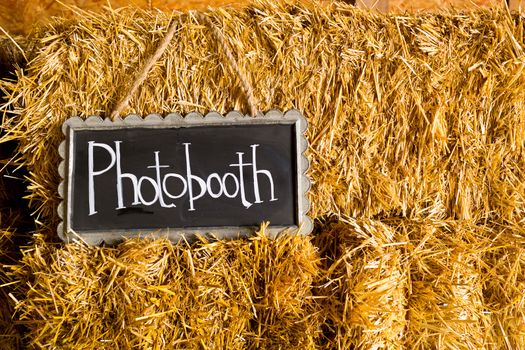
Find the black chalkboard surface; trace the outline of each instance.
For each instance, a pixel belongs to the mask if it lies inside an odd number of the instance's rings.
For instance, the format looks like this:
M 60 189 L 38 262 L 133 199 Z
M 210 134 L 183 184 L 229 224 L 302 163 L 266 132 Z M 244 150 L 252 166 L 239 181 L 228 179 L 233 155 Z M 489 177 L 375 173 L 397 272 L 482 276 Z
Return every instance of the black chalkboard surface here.
M 309 184 L 305 174 L 307 163 L 302 153 L 307 146 L 303 135 L 306 123 L 298 111 L 285 113 L 271 112 L 260 118 L 249 118 L 233 112 L 225 117 L 213 113 L 203 117 L 195 113 L 183 118 L 178 115 L 170 115 L 164 119 L 157 116 L 150 116 L 144 119 L 133 115 L 123 120 L 111 121 L 95 117 L 84 120 L 73 118 L 64 123 L 66 139 L 61 147 L 64 160 L 60 168 L 64 178 L 61 188 L 61 194 L 64 200 L 59 211 L 64 221 L 58 232 L 64 240 L 79 238 L 89 243 L 114 242 L 123 237 L 153 234 L 158 236 L 165 235 L 175 240 L 184 235 L 211 233 L 219 237 L 229 237 L 247 233 L 266 220 L 270 223 L 270 230 L 275 234 L 287 228 L 295 228 L 304 233 L 310 230 L 311 223 L 306 214 L 308 204 L 305 194 Z

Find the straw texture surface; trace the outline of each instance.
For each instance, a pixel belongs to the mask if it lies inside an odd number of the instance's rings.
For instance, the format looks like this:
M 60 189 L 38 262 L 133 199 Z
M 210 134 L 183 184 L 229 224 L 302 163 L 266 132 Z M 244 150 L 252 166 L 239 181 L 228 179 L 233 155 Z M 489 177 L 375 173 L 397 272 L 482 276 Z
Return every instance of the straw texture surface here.
M 490 237 L 493 248 L 485 252 L 484 259 L 487 263 L 484 270 L 484 293 L 486 308 L 491 311 L 492 325 L 492 337 L 499 340 L 499 346 L 514 349 L 525 348 L 525 231 L 522 223 L 512 223 L 514 224 L 497 225 L 493 228 Z
M 311 196 L 313 218 L 330 214 L 376 218 L 398 216 L 413 218 L 503 219 L 520 220 L 524 215 L 525 180 L 523 151 L 525 134 L 525 80 L 522 73 L 523 42 L 523 17 L 511 17 L 502 10 L 479 11 L 466 15 L 450 13 L 390 17 L 335 4 L 329 7 L 266 3 L 253 5 L 244 10 L 217 10 L 209 14 L 211 21 L 223 32 L 226 43 L 235 54 L 239 66 L 251 82 L 259 110 L 299 108 L 309 120 L 311 175 L 314 180 Z M 10 133 L 1 139 L 19 141 L 20 162 L 30 169 L 30 200 L 40 219 L 56 225 L 58 145 L 62 139 L 60 125 L 70 116 L 109 115 L 115 103 L 162 38 L 171 20 L 180 22 L 180 27 L 166 53 L 155 66 L 124 112 L 142 114 L 175 112 L 249 110 L 237 78 L 233 76 L 208 27 L 190 14 L 151 14 L 127 10 L 86 16 L 72 23 L 57 22 L 34 37 L 39 44 L 31 63 L 15 83 L 3 83 L 15 111 L 3 121 Z
M 30 287 L 17 307 L 20 319 L 29 329 L 28 336 L 32 345 L 77 349 L 116 348 L 239 349 L 312 349 L 319 330 L 310 286 L 318 272 L 318 256 L 308 239 L 300 236 L 288 236 L 273 240 L 264 236 L 264 227 L 253 238 L 246 240 L 211 242 L 201 241 L 190 247 L 183 244 L 175 245 L 163 240 L 130 240 L 114 248 L 89 247 L 73 244 L 63 247 L 47 243 L 38 235 L 35 244 L 25 252 L 21 264 L 14 273 L 18 278 L 28 282 Z
M 174 245 L 164 240 L 129 240 L 115 247 L 87 247 L 81 244 L 56 244 L 59 144 L 62 140 L 61 125 L 69 116 L 109 115 L 136 73 L 156 48 L 172 22 L 180 25 L 171 44 L 133 97 L 124 113 L 153 113 L 249 110 L 237 76 L 233 75 L 208 23 L 200 22 L 193 13 L 161 14 L 128 9 L 94 14 L 80 12 L 80 20 L 56 20 L 30 37 L 29 65 L 16 71 L 17 80 L 1 80 L 0 85 L 8 98 L 4 109 L 1 143 L 16 142 L 15 158 L 11 163 L 28 169 L 28 195 L 38 228 L 31 243 L 25 244 L 18 258 L 0 266 L 0 301 L 9 300 L 0 321 L 22 329 L 22 347 L 81 349 L 119 348 L 240 349 L 518 349 L 525 348 L 525 229 L 525 184 L 524 161 L 525 133 L 524 18 L 499 9 L 465 13 L 451 12 L 390 16 L 362 11 L 343 4 L 328 5 L 260 2 L 241 10 L 221 9 L 205 13 L 216 28 L 221 31 L 240 68 L 249 78 L 259 110 L 299 108 L 308 120 L 312 215 L 317 223 L 311 237 L 282 236 L 273 241 L 264 236 L 265 224 L 250 238 L 234 241 L 200 241 Z M 10 244 L 14 229 L 6 226 L 0 237 L 0 251 Z
M 19 334 L 13 322 L 13 301 L 8 294 L 15 288 L 12 286 L 13 280 L 7 275 L 8 264 L 14 265 L 17 262 L 12 260 L 13 252 L 13 245 L 14 231 L 10 226 L 12 222 L 14 214 L 4 209 L 0 209 L 0 350 L 7 350 L 16 349 L 19 344 Z
M 312 237 L 282 236 L 272 241 L 264 235 L 264 226 L 249 239 L 211 242 L 202 239 L 190 245 L 183 243 L 175 245 L 163 240 L 133 239 L 114 247 L 89 247 L 78 244 L 61 245 L 47 241 L 45 232 L 36 235 L 32 245 L 24 249 L 20 262 L 9 266 L 7 276 L 16 286 L 11 291 L 11 303 L 16 309 L 14 320 L 25 327 L 23 344 L 39 347 L 94 349 L 104 347 L 239 349 L 346 349 L 350 348 L 387 349 L 520 349 L 524 344 L 524 231 L 520 226 L 495 224 L 477 225 L 470 221 L 416 221 L 392 219 L 381 222 L 367 219 L 341 218 L 320 223 Z
M 487 348 L 492 341 L 487 332 L 490 328 L 490 315 L 484 307 L 483 292 L 483 283 L 486 277 L 483 273 L 483 253 L 492 248 L 489 240 L 482 234 L 486 232 L 468 223 L 454 222 L 441 222 L 433 223 L 417 222 L 400 226 L 406 233 L 411 243 L 407 252 L 407 260 L 410 271 L 410 287 L 408 291 L 408 334 L 407 343 L 414 349 L 478 349 Z
M 403 263 L 403 248 L 407 243 L 392 227 L 370 220 L 358 220 L 347 218 L 340 221 L 333 221 L 321 226 L 319 234 L 315 237 L 314 244 L 319 247 L 324 266 L 323 278 L 318 287 L 320 309 L 324 318 L 324 332 L 323 347 L 327 349 L 337 348 L 342 349 L 356 348 L 371 349 L 402 349 L 406 326 L 406 313 L 407 305 L 406 294 L 408 279 L 408 271 Z

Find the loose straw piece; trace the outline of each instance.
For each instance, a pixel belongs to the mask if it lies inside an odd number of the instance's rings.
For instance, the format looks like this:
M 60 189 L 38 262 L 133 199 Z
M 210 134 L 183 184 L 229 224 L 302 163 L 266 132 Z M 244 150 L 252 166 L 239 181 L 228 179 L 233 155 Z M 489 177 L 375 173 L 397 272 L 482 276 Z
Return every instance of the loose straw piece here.
M 250 110 L 251 116 L 254 117 L 257 115 L 257 110 L 256 103 L 251 85 L 247 77 L 241 70 L 238 64 L 231 51 L 226 43 L 222 34 L 209 18 L 205 15 L 200 13 L 195 13 L 195 17 L 203 22 L 207 24 L 213 35 L 215 39 L 221 46 L 227 58 L 228 62 L 234 73 L 240 80 L 242 89 L 246 97 Z
M 178 26 L 178 22 L 174 21 L 169 28 L 168 32 L 161 42 L 159 46 L 155 52 L 148 60 L 142 69 L 138 73 L 133 84 L 128 92 L 124 96 L 124 98 L 119 101 L 111 114 L 111 118 L 113 119 L 119 116 L 123 109 L 127 107 L 130 99 L 135 93 L 139 86 L 143 83 L 154 64 L 158 61 L 165 51 L 169 45 L 173 37 Z

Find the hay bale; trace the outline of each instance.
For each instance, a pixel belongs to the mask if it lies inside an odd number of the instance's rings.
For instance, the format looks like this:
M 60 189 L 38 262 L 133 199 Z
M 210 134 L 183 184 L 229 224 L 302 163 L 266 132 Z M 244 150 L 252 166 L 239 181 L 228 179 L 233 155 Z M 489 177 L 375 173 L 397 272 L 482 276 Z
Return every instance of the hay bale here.
M 134 240 L 123 243 L 118 249 L 102 248 L 90 248 L 79 245 L 68 245 L 62 249 L 45 244 L 41 239 L 30 252 L 26 252 L 23 261 L 24 274 L 20 277 L 23 281 L 34 272 L 38 272 L 30 283 L 31 288 L 21 298 L 19 318 L 27 323 L 28 331 L 26 335 L 29 344 L 56 347 L 87 348 L 112 347 L 116 348 L 147 347 L 195 348 L 210 334 L 218 337 L 212 340 L 219 342 L 228 340 L 220 338 L 218 333 L 228 332 L 228 329 L 209 328 L 215 321 L 222 325 L 221 315 L 227 321 L 230 316 L 237 322 L 243 322 L 242 314 L 246 312 L 246 306 L 236 304 L 236 296 L 243 297 L 243 288 L 215 294 L 216 300 L 210 300 L 207 293 L 201 296 L 202 288 L 212 291 L 222 288 L 228 289 L 229 285 L 200 286 L 195 284 L 196 272 L 193 256 L 187 246 L 173 246 L 167 241 Z M 230 331 L 230 341 L 236 339 Z M 225 297 L 229 303 L 222 304 Z M 199 305 L 198 300 L 207 302 Z M 217 309 L 224 311 L 217 315 Z M 230 307 L 231 316 L 226 312 Z
M 489 348 L 494 339 L 490 335 L 491 324 L 490 317 L 486 312 L 483 296 L 483 283 L 486 277 L 482 271 L 484 264 L 483 259 L 484 253 L 492 248 L 490 241 L 483 236 L 484 228 L 477 227 L 470 222 L 400 222 L 398 228 L 405 232 L 411 243 L 407 252 L 407 263 L 410 270 L 410 282 L 408 292 L 408 324 L 406 341 L 412 349 L 474 349 Z
M 176 37 L 125 110 L 139 114 L 238 109 L 248 111 L 245 99 L 208 27 L 190 14 L 168 14 L 123 10 L 88 15 L 73 21 L 56 21 L 30 38 L 35 47 L 27 69 L 18 71 L 18 81 L 1 81 L 12 108 L 3 120 L 2 145 L 14 140 L 19 156 L 15 163 L 29 168 L 29 199 L 43 227 L 19 263 L 12 266 L 9 278 L 25 289 L 15 290 L 17 318 L 26 325 L 28 346 L 91 348 L 109 347 L 240 348 L 403 348 L 482 348 L 523 347 L 523 245 L 520 224 L 513 225 L 511 237 L 477 224 L 489 222 L 522 222 L 525 212 L 525 113 L 525 78 L 522 71 L 524 18 L 498 10 L 477 11 L 468 15 L 451 12 L 395 16 L 360 11 L 344 5 L 288 4 L 263 2 L 241 10 L 215 10 L 207 14 L 224 35 L 241 68 L 252 83 L 260 110 L 300 108 L 309 120 L 312 218 L 334 214 L 344 222 L 320 228 L 316 243 L 326 260 L 320 272 L 315 248 L 306 237 L 282 237 L 272 242 L 260 234 L 249 240 L 173 245 L 165 241 L 130 240 L 114 248 L 51 244 L 57 223 L 58 145 L 62 141 L 61 124 L 71 115 L 108 115 L 134 75 L 161 40 L 172 20 L 180 23 Z M 369 219 L 406 218 L 380 223 Z
M 485 277 L 484 282 L 484 294 L 485 304 L 492 317 L 492 323 L 491 334 L 494 340 L 494 348 L 521 349 L 525 348 L 525 231 L 521 223 L 498 224 L 487 234 L 493 243 L 493 249 L 485 253 L 486 268 L 484 270 Z
M 36 236 L 35 244 L 25 251 L 21 263 L 13 270 L 21 284 L 28 287 L 16 297 L 21 301 L 17 306 L 19 318 L 28 329 L 26 336 L 28 346 L 84 348 L 139 348 L 216 349 L 273 348 L 276 343 L 283 349 L 313 348 L 318 325 L 311 313 L 311 283 L 317 270 L 317 259 L 315 251 L 308 238 L 295 236 L 269 240 L 262 231 L 249 240 L 208 242 L 202 241 L 190 246 L 183 244 L 173 245 L 165 240 L 129 240 L 114 248 L 90 247 L 77 244 L 59 246 L 44 242 L 43 235 Z
M 57 245 L 45 240 L 52 236 L 47 233 L 36 235 L 34 244 L 24 251 L 23 260 L 10 266 L 10 281 L 17 281 L 11 301 L 18 300 L 16 320 L 27 327 L 26 346 L 87 348 L 112 347 L 143 347 L 263 349 L 343 349 L 356 347 L 375 349 L 436 349 L 440 348 L 477 349 L 521 348 L 523 344 L 523 290 L 525 286 L 523 229 L 518 226 L 480 226 L 464 221 L 412 221 L 393 219 L 382 222 L 365 219 L 345 219 L 318 225 L 313 242 L 306 236 L 282 236 L 272 241 L 264 235 L 264 229 L 252 238 L 244 240 L 210 242 L 202 240 L 190 246 L 183 243 L 175 245 L 163 240 L 129 240 L 114 248 L 85 246 L 77 244 Z
M 312 285 L 317 279 L 319 272 L 319 256 L 309 237 L 302 237 L 297 235 L 281 236 L 275 240 L 269 239 L 266 234 L 259 235 L 250 240 L 250 246 L 246 253 L 246 263 L 244 269 L 250 273 L 255 283 L 254 288 L 253 299 L 255 310 L 248 345 L 249 349 L 315 349 L 316 342 L 320 335 L 320 324 L 319 315 L 322 311 L 315 302 L 312 290 Z
M 325 337 L 322 342 L 322 348 L 331 349 L 361 348 L 366 349 L 403 349 L 406 324 L 406 292 L 408 274 L 402 259 L 402 248 L 406 241 L 400 240 L 393 229 L 379 222 L 368 220 L 356 220 L 348 218 L 342 221 L 329 223 L 315 238 L 315 243 L 319 248 L 325 264 L 319 290 Z
M 13 319 L 14 310 L 13 309 L 13 300 L 8 296 L 12 288 L 12 279 L 8 276 L 6 264 L 13 263 L 12 256 L 12 243 L 14 236 L 14 230 L 7 226 L 11 220 L 5 212 L 5 211 L 0 210 L 0 350 L 9 350 L 18 349 L 19 343 L 19 334 L 14 324 Z
M 519 219 L 525 214 L 525 181 L 523 151 L 525 136 L 525 80 L 521 70 L 523 18 L 498 9 L 482 10 L 465 15 L 452 12 L 391 16 L 363 11 L 339 3 L 326 6 L 265 2 L 252 4 L 244 10 L 220 9 L 207 13 L 211 20 L 224 34 L 226 43 L 235 54 L 239 67 L 249 77 L 260 110 L 297 108 L 303 111 L 309 122 L 311 174 L 314 181 L 311 196 L 313 218 L 329 214 L 371 217 L 403 216 L 412 218 Z M 57 21 L 31 38 L 37 48 L 28 69 L 18 72 L 18 82 L 2 82 L 15 109 L 11 118 L 3 121 L 9 132 L 1 141 L 19 140 L 20 162 L 30 169 L 30 199 L 41 218 L 54 225 L 57 221 L 58 145 L 62 139 L 60 125 L 70 116 L 109 115 L 118 99 L 164 35 L 170 22 L 177 21 L 180 26 L 167 52 L 155 66 L 125 111 L 139 114 L 176 112 L 248 110 L 236 76 L 231 71 L 209 28 L 191 15 L 108 10 L 101 14 L 87 14 L 74 21 Z

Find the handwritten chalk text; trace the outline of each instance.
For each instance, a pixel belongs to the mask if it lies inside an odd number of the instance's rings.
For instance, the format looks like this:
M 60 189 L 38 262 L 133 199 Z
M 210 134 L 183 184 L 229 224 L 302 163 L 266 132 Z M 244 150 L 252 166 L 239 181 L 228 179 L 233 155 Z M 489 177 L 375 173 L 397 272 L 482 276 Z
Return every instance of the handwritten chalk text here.
M 265 180 L 269 186 L 268 201 L 277 201 L 274 181 L 271 171 L 264 169 L 259 169 L 257 165 L 257 151 L 259 144 L 250 145 L 250 159 L 244 160 L 245 152 L 236 152 L 236 160 L 229 164 L 233 171 L 222 174 L 215 172 L 205 177 L 196 176 L 192 171 L 192 167 L 190 147 L 192 143 L 183 143 L 184 149 L 185 169 L 184 173 L 166 172 L 170 165 L 161 163 L 159 150 L 152 153 L 153 164 L 145 167 L 151 170 L 151 176 L 140 176 L 122 171 L 121 141 L 114 141 L 113 145 L 100 142 L 88 141 L 88 170 L 89 216 L 97 214 L 96 203 L 96 178 L 111 171 L 116 175 L 116 210 L 126 209 L 127 207 L 140 205 L 145 206 L 159 205 L 164 208 L 175 208 L 176 204 L 173 201 L 187 196 L 189 203 L 189 211 L 196 211 L 196 201 L 206 195 L 216 199 L 223 197 L 238 199 L 246 209 L 255 204 L 263 203 L 260 183 Z M 110 160 L 109 164 L 101 169 L 94 169 L 96 154 L 95 149 L 104 150 L 109 156 Z M 133 190 L 131 203 L 126 203 L 123 184 L 126 180 L 131 183 Z M 153 198 L 145 198 L 143 189 L 147 186 L 153 189 Z M 245 180 L 245 170 L 252 176 Z M 253 186 L 253 191 L 247 191 L 247 186 Z M 247 193 L 253 194 L 253 198 L 247 198 Z

